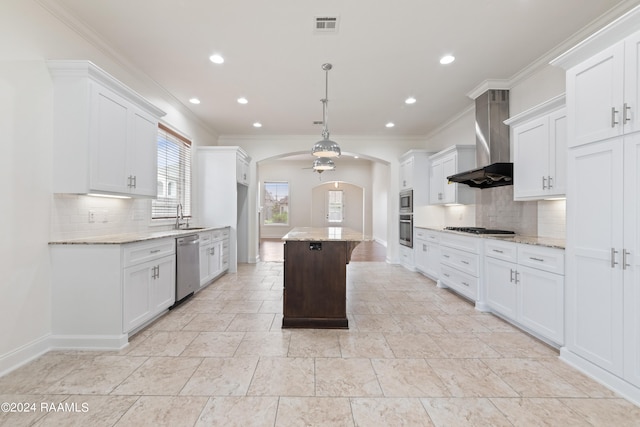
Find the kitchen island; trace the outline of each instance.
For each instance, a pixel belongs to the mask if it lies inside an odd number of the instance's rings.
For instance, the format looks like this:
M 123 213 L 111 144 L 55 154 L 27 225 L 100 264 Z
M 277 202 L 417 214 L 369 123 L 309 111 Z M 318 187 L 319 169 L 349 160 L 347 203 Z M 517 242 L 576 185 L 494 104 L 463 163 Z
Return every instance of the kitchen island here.
M 285 241 L 284 253 L 283 328 L 348 328 L 348 320 L 346 314 L 346 271 L 353 249 L 366 238 L 362 233 L 343 227 L 299 227 L 293 229 L 281 239 Z

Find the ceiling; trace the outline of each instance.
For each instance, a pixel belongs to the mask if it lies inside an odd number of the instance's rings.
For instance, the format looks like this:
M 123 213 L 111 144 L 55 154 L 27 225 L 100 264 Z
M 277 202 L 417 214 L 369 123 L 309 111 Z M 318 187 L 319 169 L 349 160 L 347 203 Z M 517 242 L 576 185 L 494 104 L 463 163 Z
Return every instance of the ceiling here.
M 590 0 L 402 0 L 327 0 L 314 2 L 299 0 L 108 0 L 39 0 L 56 7 L 91 29 L 97 37 L 122 59 L 148 75 L 220 135 L 304 135 L 321 133 L 322 109 L 325 87 L 325 72 L 320 68 L 324 62 L 334 66 L 329 73 L 328 125 L 332 135 L 426 136 L 473 104 L 467 94 L 487 79 L 515 79 L 533 65 L 541 65 L 632 7 L 638 1 Z M 315 33 L 315 17 L 338 17 L 338 31 L 334 33 Z M 451 65 L 442 66 L 438 60 L 447 53 L 457 57 Z M 218 53 L 225 58 L 224 64 L 217 65 L 209 61 L 210 55 Z M 403 102 L 410 95 L 418 100 L 409 106 Z M 193 96 L 201 100 L 198 106 L 188 102 Z M 249 102 L 243 106 L 236 101 L 245 96 Z M 255 121 L 263 124 L 258 130 L 252 126 Z M 394 128 L 385 128 L 387 122 L 396 123 Z

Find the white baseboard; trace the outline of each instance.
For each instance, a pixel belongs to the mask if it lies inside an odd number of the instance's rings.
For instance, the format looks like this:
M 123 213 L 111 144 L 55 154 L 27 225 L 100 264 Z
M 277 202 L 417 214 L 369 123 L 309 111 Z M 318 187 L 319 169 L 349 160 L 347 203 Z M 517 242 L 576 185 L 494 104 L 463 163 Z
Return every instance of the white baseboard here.
M 382 240 L 374 237 L 373 240 L 373 241 L 378 243 L 385 247 L 385 248 L 387 247 L 387 243 L 386 240 Z
M 50 334 L 47 334 L 22 346 L 6 354 L 0 356 L 0 376 L 4 376 L 8 373 L 33 360 L 50 350 Z
M 566 347 L 560 348 L 560 359 L 589 377 L 630 401 L 636 405 L 640 406 L 640 388 L 637 387 L 603 369 L 572 352 Z
M 120 335 L 53 335 L 50 337 L 51 349 L 62 350 L 120 350 L 128 345 L 128 334 L 122 334 Z

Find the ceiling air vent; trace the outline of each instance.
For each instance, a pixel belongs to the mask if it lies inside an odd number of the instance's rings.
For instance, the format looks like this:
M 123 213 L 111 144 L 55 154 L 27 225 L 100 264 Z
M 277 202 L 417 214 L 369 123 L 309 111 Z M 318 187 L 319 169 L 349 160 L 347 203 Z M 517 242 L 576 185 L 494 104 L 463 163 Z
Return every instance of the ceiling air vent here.
M 338 31 L 338 27 L 339 21 L 337 17 L 316 16 L 314 23 L 314 32 L 319 33 L 335 33 Z

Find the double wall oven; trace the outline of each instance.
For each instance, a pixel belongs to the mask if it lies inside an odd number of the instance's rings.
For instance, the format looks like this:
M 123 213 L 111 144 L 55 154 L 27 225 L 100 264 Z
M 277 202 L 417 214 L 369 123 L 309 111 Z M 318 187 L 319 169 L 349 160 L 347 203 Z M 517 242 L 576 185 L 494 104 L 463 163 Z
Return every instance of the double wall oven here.
M 413 190 L 404 190 L 400 192 L 399 203 L 399 244 L 409 247 L 413 247 Z

